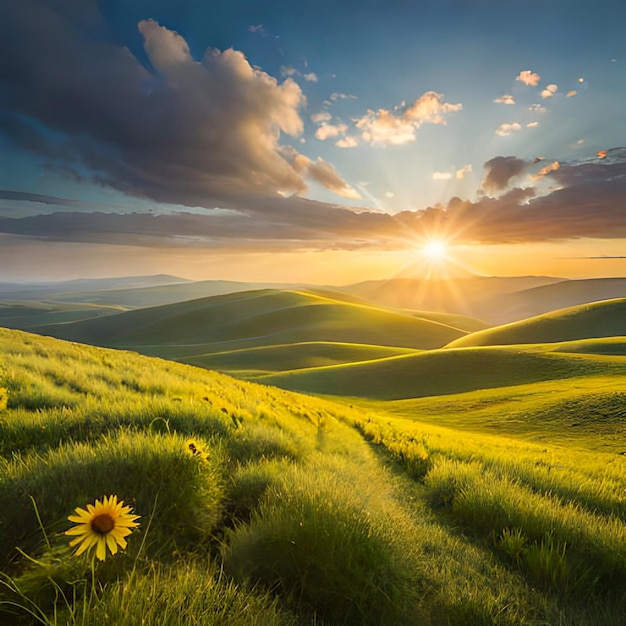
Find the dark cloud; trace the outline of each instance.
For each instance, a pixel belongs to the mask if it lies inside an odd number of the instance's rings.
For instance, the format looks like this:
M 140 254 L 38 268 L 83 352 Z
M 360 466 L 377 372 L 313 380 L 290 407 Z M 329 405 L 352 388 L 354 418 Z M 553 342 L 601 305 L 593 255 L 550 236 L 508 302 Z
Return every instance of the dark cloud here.
M 512 180 L 524 173 L 529 166 L 529 162 L 513 156 L 506 157 L 498 156 L 486 162 L 485 165 L 486 173 L 483 181 L 482 186 L 488 193 L 496 193 L 507 188 Z
M 251 197 L 241 195 L 233 199 L 242 209 L 218 214 L 179 213 L 174 215 L 82 213 L 67 212 L 16 219 L 0 219 L 0 232 L 70 241 L 92 241 L 136 244 L 169 243 L 193 246 L 232 247 L 243 241 L 268 250 L 283 246 L 351 249 L 364 246 L 392 249 L 415 246 L 422 237 L 444 236 L 457 243 L 517 243 L 584 238 L 626 238 L 626 150 L 622 156 L 616 151 L 608 161 L 566 164 L 542 177 L 556 183 L 559 188 L 547 193 L 532 188 L 513 188 L 497 197 L 483 196 L 474 202 L 453 197 L 447 205 L 412 211 L 404 211 L 393 215 L 365 210 L 357 211 L 344 206 L 318 202 L 294 196 L 286 198 L 258 195 Z
M 239 194 L 303 193 L 307 188 L 302 177 L 279 152 L 281 135 L 298 136 L 304 127 L 298 110 L 306 101 L 297 83 L 288 78 L 281 83 L 261 70 L 252 68 L 242 53 L 232 49 L 207 51 L 201 61 L 194 60 L 183 37 L 149 19 L 138 23 L 149 65 L 145 67 L 127 48 L 100 37 L 86 36 L 80 22 L 79 2 L 40 2 L 33 0 L 3 3 L 0 8 L 0 106 L 5 111 L 0 130 L 12 144 L 44 158 L 47 166 L 119 190 L 127 194 L 163 202 L 210 208 L 217 206 L 234 207 L 233 196 Z M 335 181 L 331 189 L 342 189 Z M 54 5 L 63 5 L 60 13 Z

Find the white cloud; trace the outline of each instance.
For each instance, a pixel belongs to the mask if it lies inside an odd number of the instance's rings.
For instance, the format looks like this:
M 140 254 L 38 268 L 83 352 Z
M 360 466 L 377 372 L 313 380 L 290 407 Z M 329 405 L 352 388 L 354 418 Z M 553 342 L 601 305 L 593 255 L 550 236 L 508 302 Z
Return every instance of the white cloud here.
M 452 179 L 452 173 L 450 172 L 433 172 L 432 177 L 433 180 L 444 181 L 448 181 Z
M 546 86 L 546 87 L 541 93 L 542 98 L 546 99 L 551 97 L 557 92 L 558 88 L 559 87 L 555 84 L 550 84 Z
M 337 92 L 333 92 L 329 97 L 331 101 L 343 100 L 352 99 L 357 99 L 357 97 L 351 94 L 341 93 Z
M 280 75 L 284 77 L 296 75 L 298 73 L 296 69 L 291 66 L 281 66 L 280 69 Z
M 581 139 L 577 140 L 576 144 L 578 145 L 582 145 L 586 142 L 585 141 L 584 139 Z
M 332 116 L 328 111 L 322 111 L 311 115 L 310 118 L 314 123 L 318 123 L 331 120 Z
M 498 98 L 494 99 L 493 102 L 502 104 L 511 105 L 515 104 L 515 101 L 513 96 L 508 94 L 504 94 Z
M 388 190 L 385 194 L 385 197 L 391 199 L 395 197 L 395 194 L 393 192 L 389 191 Z
M 368 143 L 383 145 L 399 145 L 415 141 L 417 130 L 425 123 L 446 125 L 445 114 L 462 110 L 462 104 L 452 104 L 443 102 L 443 95 L 429 90 L 409 106 L 396 107 L 392 112 L 385 109 L 379 109 L 378 111 L 368 110 L 367 114 L 356 121 L 356 126 L 361 130 L 363 139 Z
M 522 70 L 516 78 L 516 80 L 521 82 L 529 86 L 535 86 L 539 83 L 540 75 L 536 73 L 534 73 L 530 70 Z
M 526 124 L 526 127 L 529 128 L 534 128 L 538 126 L 540 122 L 534 121 Z
M 529 111 L 534 112 L 542 113 L 546 113 L 548 110 L 546 107 L 540 104 L 532 104 L 528 109 Z
M 264 28 L 263 24 L 260 24 L 256 25 L 251 25 L 248 27 L 248 31 L 251 32 L 255 33 L 260 32 L 264 32 Z
M 456 178 L 458 179 L 462 179 L 466 176 L 465 175 L 472 172 L 472 166 L 473 165 L 469 164 L 461 168 L 456 171 Z
M 575 90 L 571 90 L 567 92 L 566 97 L 568 97 L 568 98 L 576 96 L 578 92 Z
M 520 124 L 516 122 L 513 123 L 505 123 L 501 124 L 495 132 L 498 136 L 508 136 L 515 132 L 519 132 L 522 128 Z
M 305 80 L 309 82 L 318 82 L 318 77 L 314 72 L 310 72 L 302 75 Z
M 341 123 L 336 125 L 329 124 L 325 122 L 322 122 L 321 126 L 316 130 L 315 135 L 316 138 L 322 141 L 330 138 L 337 137 L 346 133 L 348 129 L 347 125 Z
M 358 146 L 358 138 L 351 136 L 347 136 L 342 138 L 335 142 L 335 146 L 342 148 L 350 148 Z

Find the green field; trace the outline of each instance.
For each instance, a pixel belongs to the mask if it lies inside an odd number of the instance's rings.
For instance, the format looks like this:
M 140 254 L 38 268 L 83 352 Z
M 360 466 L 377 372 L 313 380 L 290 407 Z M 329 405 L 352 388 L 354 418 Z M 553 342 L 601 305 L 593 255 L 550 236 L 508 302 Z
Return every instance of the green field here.
M 19 624 L 326 624 L 521 625 L 608 626 L 621 623 L 626 607 L 626 457 L 618 444 L 625 430 L 623 358 L 552 351 L 543 346 L 522 354 L 522 364 L 556 376 L 540 383 L 530 374 L 521 382 L 515 369 L 500 374 L 510 385 L 459 393 L 449 382 L 449 396 L 432 387 L 427 398 L 382 403 L 344 399 L 338 403 L 234 379 L 218 373 L 126 352 L 79 345 L 17 331 L 0 329 L 0 623 Z M 68 548 L 68 514 L 111 493 L 117 495 L 141 517 L 124 550 L 102 562 Z M 449 378 L 490 359 L 494 348 L 424 353 L 472 357 Z M 371 363 L 414 361 L 423 356 L 411 354 Z M 495 348 L 503 359 L 515 351 Z

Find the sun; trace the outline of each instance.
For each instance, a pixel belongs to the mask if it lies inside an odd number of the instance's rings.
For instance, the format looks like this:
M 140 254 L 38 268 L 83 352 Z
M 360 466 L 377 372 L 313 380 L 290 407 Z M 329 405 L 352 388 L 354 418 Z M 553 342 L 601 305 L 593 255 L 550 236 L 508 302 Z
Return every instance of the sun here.
M 438 240 L 431 240 L 425 244 L 422 248 L 422 254 L 427 258 L 432 261 L 436 261 L 445 259 L 447 252 L 447 248 L 446 244 L 442 241 Z

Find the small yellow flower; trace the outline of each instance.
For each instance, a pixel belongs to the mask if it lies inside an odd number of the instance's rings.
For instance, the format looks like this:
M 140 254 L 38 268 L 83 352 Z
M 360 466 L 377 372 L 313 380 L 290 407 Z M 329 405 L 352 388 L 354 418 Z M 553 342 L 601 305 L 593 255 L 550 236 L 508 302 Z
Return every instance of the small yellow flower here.
M 101 500 L 96 499 L 95 504 L 87 504 L 87 511 L 79 507 L 75 509 L 76 515 L 68 515 L 68 520 L 77 524 L 64 533 L 68 535 L 78 536 L 70 542 L 70 547 L 80 544 L 75 554 L 79 555 L 95 547 L 97 559 L 104 561 L 106 557 L 107 546 L 113 556 L 118 550 L 118 544 L 123 550 L 127 545 L 125 538 L 131 533 L 133 528 L 139 525 L 135 520 L 140 516 L 131 514 L 131 507 L 123 505 L 123 501 L 118 501 L 117 496 L 112 495 Z

